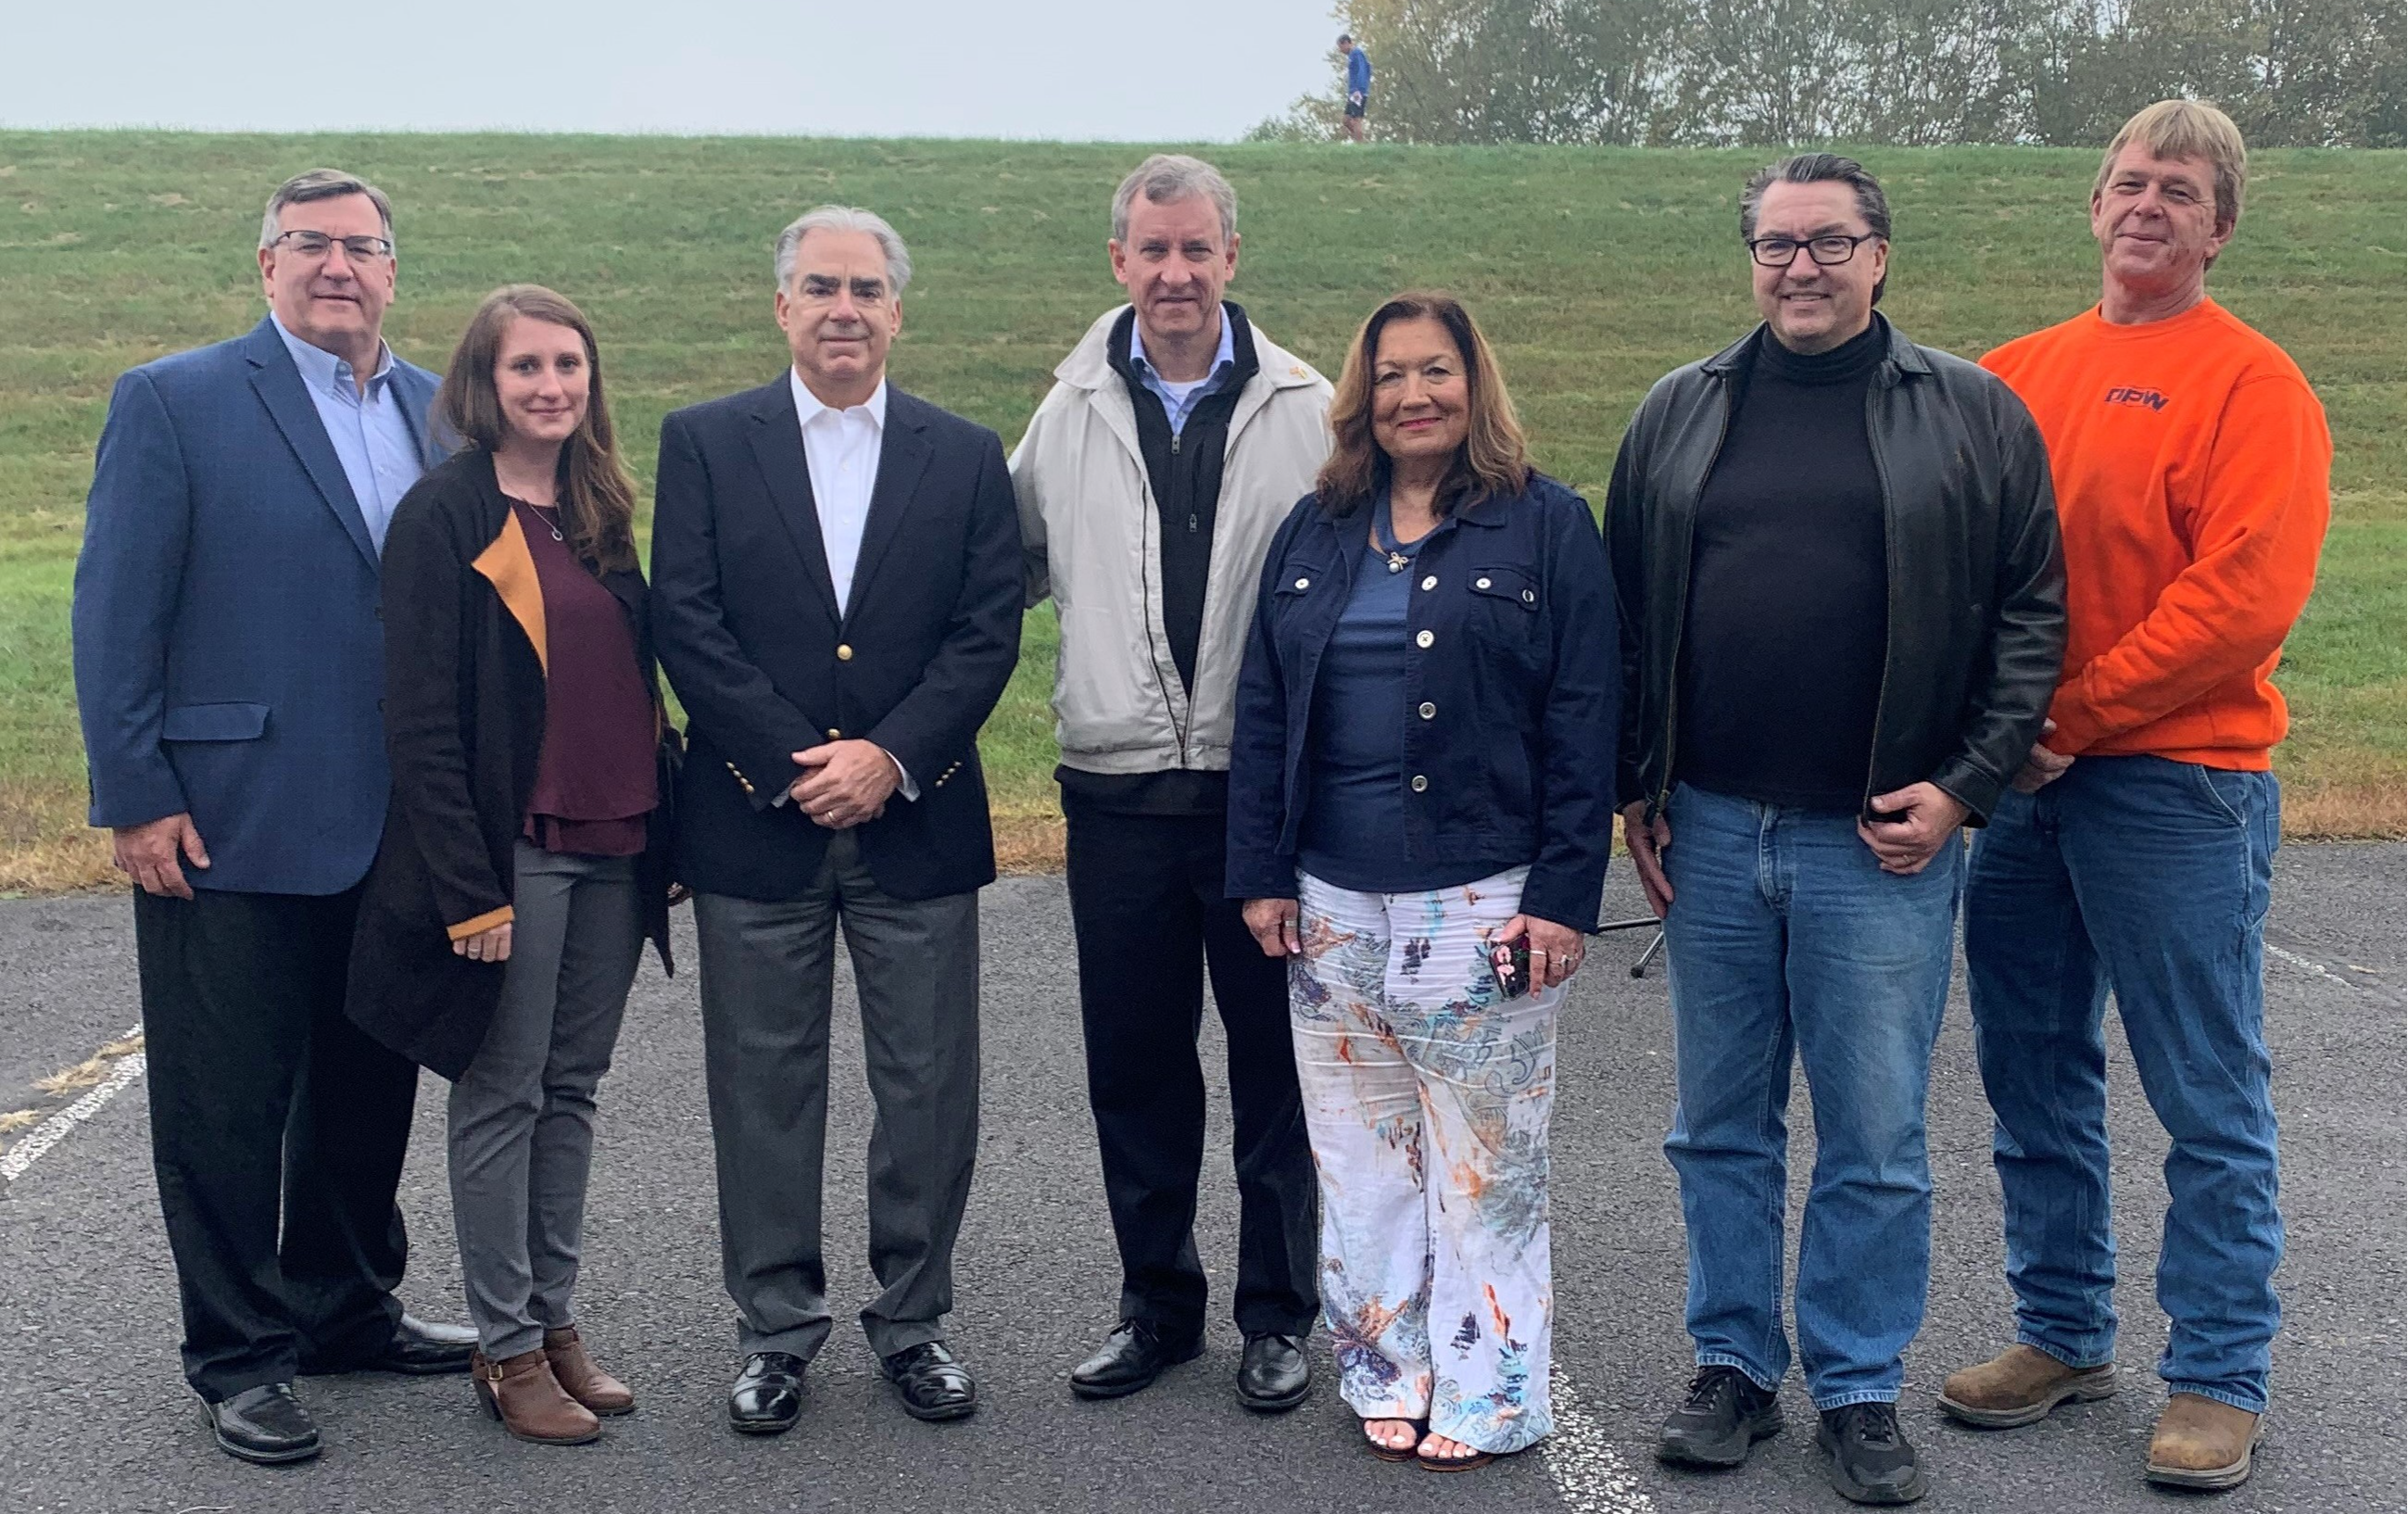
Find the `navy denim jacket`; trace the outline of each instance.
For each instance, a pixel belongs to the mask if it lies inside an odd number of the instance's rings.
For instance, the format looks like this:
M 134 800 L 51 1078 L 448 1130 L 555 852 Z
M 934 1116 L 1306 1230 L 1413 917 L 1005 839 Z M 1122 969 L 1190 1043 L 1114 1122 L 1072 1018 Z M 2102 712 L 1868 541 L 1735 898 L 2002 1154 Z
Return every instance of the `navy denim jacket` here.
M 1397 706 L 1406 727 L 1404 777 L 1408 855 L 1419 859 L 1463 850 L 1519 850 L 1531 864 L 1521 906 L 1526 913 L 1583 930 L 1596 923 L 1614 820 L 1620 664 L 1618 620 L 1598 527 L 1585 502 L 1558 482 L 1536 474 L 1520 496 L 1481 499 L 1459 509 L 1456 528 L 1432 537 L 1416 560 L 1408 627 L 1421 651 Z M 1309 722 L 1319 661 L 1346 602 L 1369 534 L 1369 504 L 1333 519 L 1310 495 L 1297 505 L 1272 541 L 1238 691 L 1228 796 L 1228 896 L 1294 898 L 1297 889 L 1297 848 L 1316 741 Z

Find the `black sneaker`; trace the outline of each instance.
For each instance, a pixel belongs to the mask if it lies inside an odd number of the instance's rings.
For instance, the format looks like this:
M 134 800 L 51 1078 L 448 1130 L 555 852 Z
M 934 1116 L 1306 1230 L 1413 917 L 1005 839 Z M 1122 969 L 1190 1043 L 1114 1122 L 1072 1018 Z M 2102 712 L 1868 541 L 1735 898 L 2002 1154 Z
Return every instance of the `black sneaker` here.
M 1915 1502 L 1924 1496 L 1928 1487 L 1914 1449 L 1904 1437 L 1893 1403 L 1871 1402 L 1851 1405 L 1821 1413 L 1817 1446 L 1831 1456 L 1830 1478 L 1836 1490 L 1852 1502 L 1871 1505 L 1899 1505 Z
M 1668 1416 L 1659 1434 L 1657 1458 L 1670 1464 L 1712 1468 L 1734 1467 L 1744 1462 L 1754 1442 L 1777 1434 L 1784 1425 L 1776 1393 L 1760 1387 L 1736 1367 L 1719 1364 L 1701 1367 L 1688 1387 L 1683 1403 Z

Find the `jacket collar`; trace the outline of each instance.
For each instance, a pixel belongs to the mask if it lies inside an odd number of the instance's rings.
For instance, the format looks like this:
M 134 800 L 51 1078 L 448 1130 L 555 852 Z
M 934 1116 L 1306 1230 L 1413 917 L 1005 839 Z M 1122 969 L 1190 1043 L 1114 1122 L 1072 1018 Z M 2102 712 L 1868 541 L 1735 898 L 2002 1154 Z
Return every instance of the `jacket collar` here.
M 924 435 L 935 407 L 886 383 L 881 386 L 886 400 L 880 457 L 846 609 L 838 611 L 810 484 L 796 395 L 799 387 L 789 375 L 751 393 L 748 407 L 753 420 L 752 447 L 773 503 L 796 544 L 809 583 L 821 599 L 829 619 L 840 625 L 850 623 L 898 529 L 934 450 Z
M 1701 364 L 1702 372 L 1716 378 L 1728 378 L 1744 372 L 1752 362 L 1756 343 L 1764 338 L 1767 324 L 1760 322 L 1746 335 Z M 1882 321 L 1889 336 L 1884 364 L 1900 373 L 1927 376 L 1933 371 L 1919 349 L 1894 323 L 1876 314 L 1876 319 Z
M 1111 363 L 1111 336 L 1116 321 L 1131 307 L 1124 303 L 1099 316 L 1074 349 L 1055 368 L 1054 377 L 1067 385 L 1092 392 L 1121 387 Z M 1247 388 L 1282 389 L 1310 386 L 1319 380 L 1319 376 L 1300 359 L 1275 345 L 1250 318 L 1249 328 L 1254 347 L 1257 368 Z

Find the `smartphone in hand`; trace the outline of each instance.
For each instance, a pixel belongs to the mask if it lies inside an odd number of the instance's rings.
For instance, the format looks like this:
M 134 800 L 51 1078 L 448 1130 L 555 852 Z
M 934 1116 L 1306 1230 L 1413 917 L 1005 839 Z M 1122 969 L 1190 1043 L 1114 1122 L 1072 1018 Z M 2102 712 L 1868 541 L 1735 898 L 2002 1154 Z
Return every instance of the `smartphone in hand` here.
M 1494 939 L 1489 946 L 1489 962 L 1501 996 L 1508 999 L 1520 997 L 1530 990 L 1530 952 L 1528 939 L 1526 934 L 1509 939 Z

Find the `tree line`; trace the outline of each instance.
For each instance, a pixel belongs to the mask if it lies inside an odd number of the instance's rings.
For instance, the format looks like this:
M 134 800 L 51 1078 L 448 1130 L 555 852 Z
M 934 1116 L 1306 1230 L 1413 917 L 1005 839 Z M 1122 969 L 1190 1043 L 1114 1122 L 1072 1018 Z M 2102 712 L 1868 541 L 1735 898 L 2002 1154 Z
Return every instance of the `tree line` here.
M 1987 143 L 2097 146 L 2143 104 L 2177 94 L 2213 100 L 2233 116 L 2252 146 L 2400 147 L 2408 143 L 2408 50 L 2403 50 L 2403 7 L 2393 0 L 1340 0 L 1337 20 L 1369 50 L 1376 71 L 1370 115 L 1374 136 L 1396 141 L 1468 144 L 1518 142 L 1643 146 L 1749 146 L 1838 141 L 1917 145 Z M 1336 136 L 1343 82 L 1255 128 L 1254 139 L 1317 139 Z

